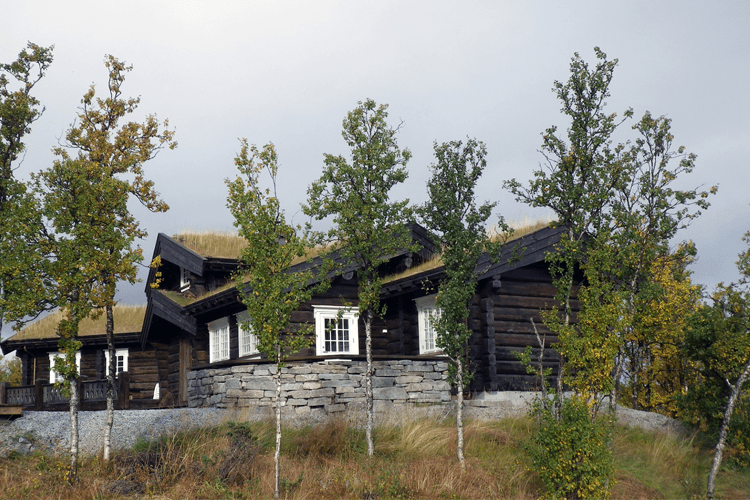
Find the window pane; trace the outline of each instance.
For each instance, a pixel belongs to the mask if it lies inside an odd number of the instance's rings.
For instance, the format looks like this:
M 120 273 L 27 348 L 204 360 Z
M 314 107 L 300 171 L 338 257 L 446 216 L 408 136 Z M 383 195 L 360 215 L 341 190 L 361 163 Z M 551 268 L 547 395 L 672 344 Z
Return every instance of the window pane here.
M 324 335 L 325 343 L 324 348 L 325 352 L 349 352 L 349 319 L 329 318 L 325 318 L 324 323 L 326 331 Z

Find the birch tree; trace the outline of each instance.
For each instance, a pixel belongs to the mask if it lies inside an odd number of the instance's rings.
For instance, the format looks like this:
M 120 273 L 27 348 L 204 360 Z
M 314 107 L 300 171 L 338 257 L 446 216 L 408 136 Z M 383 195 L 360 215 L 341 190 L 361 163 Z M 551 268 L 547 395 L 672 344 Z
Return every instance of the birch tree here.
M 411 157 L 409 149 L 399 149 L 395 136 L 398 130 L 389 126 L 386 121 L 388 114 L 386 105 L 378 105 L 368 98 L 349 113 L 343 123 L 342 136 L 351 149 L 351 161 L 343 157 L 325 154 L 323 175 L 309 187 L 307 205 L 303 207 L 304 213 L 319 221 L 332 216 L 332 229 L 318 234 L 317 243 L 333 243 L 340 258 L 338 272 L 354 267 L 359 285 L 358 298 L 359 312 L 365 326 L 367 367 L 365 376 L 366 388 L 366 436 L 368 455 L 375 453 L 372 437 L 373 424 L 372 357 L 372 324 L 375 317 L 384 314 L 380 303 L 381 277 L 379 267 L 392 255 L 401 250 L 411 248 L 412 242 L 407 225 L 410 215 L 408 200 L 394 201 L 390 199 L 390 189 L 404 182 L 408 175 L 405 165 Z
M 111 450 L 111 432 L 114 420 L 114 397 L 116 370 L 113 311 L 117 283 L 122 280 L 133 284 L 137 279 L 137 266 L 143 259 L 141 247 L 132 247 L 136 239 L 145 238 L 147 234 L 127 207 L 128 200 L 133 197 L 151 212 L 165 212 L 168 208 L 167 204 L 160 200 L 152 182 L 145 177 L 143 166 L 165 147 L 172 149 L 176 146 L 166 120 L 161 125 L 154 115 L 147 116 L 143 123 L 133 122 L 122 123 L 122 120 L 137 109 L 140 98 L 123 98 L 121 87 L 132 67 L 110 55 L 105 57 L 105 66 L 108 72 L 108 83 L 104 98 L 96 96 L 96 90 L 93 84 L 83 97 L 77 121 L 67 132 L 64 145 L 53 150 L 62 160 L 61 165 L 74 165 L 81 172 L 86 171 L 91 184 L 89 223 L 98 230 L 88 244 L 94 247 L 95 252 L 89 265 L 95 267 L 99 274 L 96 304 L 104 309 L 109 361 L 107 373 L 107 408 L 103 448 L 104 459 L 108 461 Z
M 688 331 L 685 348 L 690 359 L 694 361 L 696 371 L 688 384 L 682 401 L 684 417 L 717 439 L 714 455 L 707 482 L 707 498 L 714 499 L 715 482 L 728 444 L 741 452 L 735 455 L 735 460 L 744 466 L 750 462 L 750 440 L 747 430 L 750 419 L 750 400 L 747 395 L 750 388 L 750 248 L 739 254 L 738 267 L 741 274 L 740 282 L 728 285 L 720 284 L 712 299 L 712 304 L 701 307 L 694 316 L 691 327 Z M 742 238 L 750 246 L 750 231 Z
M 236 287 L 242 302 L 247 307 L 248 319 L 240 326 L 257 335 L 257 348 L 275 365 L 274 378 L 275 386 L 274 403 L 276 423 L 276 430 L 274 498 L 279 499 L 280 483 L 281 409 L 284 404 L 281 397 L 281 371 L 288 356 L 309 345 L 314 334 L 314 324 L 292 325 L 291 316 L 301 304 L 310 300 L 314 292 L 325 287 L 325 281 L 311 287 L 315 277 L 312 270 L 289 272 L 292 261 L 304 259 L 309 245 L 300 228 L 289 224 L 279 202 L 276 189 L 278 158 L 273 144 L 267 144 L 260 150 L 243 139 L 240 154 L 234 159 L 240 174 L 236 179 L 226 181 L 229 191 L 227 204 L 235 220 L 234 225 L 247 244 L 242 254 L 242 265 L 236 275 Z M 270 181 L 269 187 L 262 187 L 260 176 L 266 173 Z
M 52 150 L 58 158 L 51 168 L 36 175 L 36 194 L 43 202 L 43 213 L 50 226 L 45 246 L 50 257 L 50 275 L 54 288 L 53 295 L 55 304 L 66 312 L 66 316 L 60 325 L 59 349 L 64 356 L 56 361 L 55 370 L 64 378 L 66 391 L 70 393 L 71 433 L 71 480 L 75 480 L 77 471 L 78 411 L 76 352 L 82 346 L 77 339 L 78 325 L 83 318 L 105 312 L 109 357 L 107 404 L 104 439 L 104 457 L 108 460 L 111 449 L 111 431 L 114 419 L 114 381 L 116 366 L 112 309 L 115 303 L 116 284 L 120 280 L 135 282 L 138 262 L 142 260 L 141 248 L 132 248 L 133 240 L 146 235 L 126 206 L 131 195 L 152 211 L 163 211 L 167 208 L 143 174 L 143 163 L 151 158 L 163 146 L 175 147 L 171 131 L 162 131 L 155 117 L 149 116 L 143 124 L 131 122 L 120 126 L 119 120 L 136 109 L 139 99 L 121 99 L 120 87 L 130 67 L 108 55 L 104 62 L 109 74 L 107 98 L 97 98 L 93 84 L 83 97 L 78 122 L 67 131 L 63 145 Z
M 439 285 L 436 304 L 441 313 L 431 321 L 437 333 L 436 345 L 450 359 L 449 380 L 456 388 L 458 397 L 456 404 L 457 454 L 461 469 L 465 471 L 463 428 L 463 394 L 472 377 L 468 342 L 472 334 L 467 322 L 469 314 L 468 304 L 475 293 L 477 277 L 481 270 L 477 268 L 479 257 L 486 251 L 497 261 L 502 241 L 499 237 L 493 241 L 489 238 L 485 225 L 497 203 L 488 202 L 478 205 L 475 194 L 475 187 L 486 166 L 486 149 L 483 143 L 469 138 L 464 145 L 460 140 L 433 146 L 437 162 L 431 166 L 432 176 L 427 185 L 429 199 L 419 211 L 425 226 L 433 235 L 436 246 L 442 249 L 442 259 L 445 270 L 445 277 Z M 505 234 L 509 229 L 501 217 L 498 226 Z
M 79 395 L 76 382 L 79 375 L 75 356 L 83 344 L 77 339 L 79 323 L 100 306 L 99 271 L 96 265 L 97 257 L 93 243 L 97 239 L 96 212 L 96 195 L 93 185 L 99 178 L 98 174 L 86 165 L 69 159 L 57 159 L 51 168 L 34 176 L 36 193 L 43 198 L 42 212 L 50 227 L 47 238 L 44 242 L 45 254 L 49 256 L 49 277 L 52 282 L 50 302 L 64 311 L 64 316 L 58 327 L 58 349 L 62 356 L 55 359 L 54 370 L 62 380 L 63 393 L 69 397 L 70 429 L 70 460 L 68 479 L 71 483 L 77 481 L 79 431 L 78 426 Z
M 565 227 L 566 231 L 555 251 L 547 257 L 557 290 L 556 297 L 561 306 L 559 315 L 547 315 L 546 322 L 551 331 L 563 336 L 571 332 L 571 302 L 574 292 L 574 273 L 580 266 L 584 253 L 584 238 L 597 236 L 600 229 L 608 226 L 609 208 L 616 187 L 622 182 L 623 166 L 618 160 L 623 148 L 612 144 L 611 136 L 624 120 L 632 117 L 632 110 L 626 109 L 621 120 L 616 115 L 605 112 L 606 100 L 610 95 L 609 88 L 618 60 L 610 61 L 597 46 L 594 50 L 598 62 L 592 69 L 576 52 L 570 64 L 570 76 L 567 82 L 555 81 L 553 89 L 562 104 L 561 112 L 570 119 L 566 140 L 558 135 L 557 127 L 552 126 L 543 133 L 542 153 L 545 159 L 543 169 L 536 171 L 527 188 L 513 178 L 504 184 L 520 201 L 535 207 L 545 207 L 554 211 L 559 225 Z M 565 356 L 561 354 L 556 386 L 556 412 L 562 405 L 562 396 Z

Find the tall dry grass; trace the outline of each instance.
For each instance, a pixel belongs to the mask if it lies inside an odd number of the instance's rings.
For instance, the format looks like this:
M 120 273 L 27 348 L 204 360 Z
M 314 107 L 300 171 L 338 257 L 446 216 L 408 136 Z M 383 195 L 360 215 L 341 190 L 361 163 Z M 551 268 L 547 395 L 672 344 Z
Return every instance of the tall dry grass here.
M 363 430 L 342 419 L 304 428 L 285 428 L 282 444 L 282 498 L 295 499 L 489 499 L 537 499 L 544 493 L 536 475 L 531 471 L 522 446 L 534 425 L 526 417 L 493 422 L 468 422 L 465 429 L 467 469 L 462 475 L 455 456 L 456 433 L 451 419 L 427 419 L 375 428 L 376 454 L 371 458 L 367 456 Z M 119 452 L 110 464 L 95 458 L 83 459 L 80 483 L 71 487 L 65 482 L 66 458 L 39 454 L 0 459 L 0 499 L 26 498 L 79 500 L 83 498 L 111 499 L 132 498 L 173 499 L 263 499 L 273 497 L 274 422 L 267 421 L 203 429 L 167 437 L 153 443 L 141 443 L 132 450 Z M 705 486 L 705 476 L 710 460 L 710 445 L 695 439 L 618 428 L 613 447 L 617 465 L 617 482 L 612 489 L 614 499 L 661 498 L 700 498 Z M 750 474 L 746 471 L 724 470 L 719 479 L 719 494 L 726 499 L 750 498 Z

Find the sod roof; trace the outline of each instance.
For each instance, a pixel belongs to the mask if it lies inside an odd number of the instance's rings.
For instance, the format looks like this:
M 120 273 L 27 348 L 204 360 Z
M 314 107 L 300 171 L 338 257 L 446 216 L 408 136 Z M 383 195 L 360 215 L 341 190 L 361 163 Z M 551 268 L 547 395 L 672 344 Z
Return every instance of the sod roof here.
M 240 259 L 243 250 L 246 246 L 246 240 L 232 231 L 206 231 L 202 232 L 186 230 L 179 234 L 173 235 L 172 239 L 183 245 L 201 256 L 209 258 L 217 258 Z
M 50 339 L 57 338 L 57 328 L 64 312 L 58 310 L 32 323 L 14 335 L 8 338 L 7 341 Z M 146 309 L 145 305 L 134 306 L 130 305 L 116 305 L 113 311 L 114 318 L 115 334 L 141 332 Z M 106 315 L 102 314 L 96 319 L 86 318 L 81 323 L 79 329 L 79 336 L 106 335 L 105 326 Z
M 387 284 L 413 275 L 417 275 L 429 270 L 436 269 L 443 266 L 442 256 L 438 251 L 433 257 L 422 263 L 405 270 L 399 273 L 384 277 L 383 284 Z M 525 220 L 521 222 L 509 224 L 513 228 L 513 232 L 505 241 L 506 243 L 520 238 L 526 235 L 550 226 L 552 221 L 548 218 L 543 220 Z M 504 236 L 495 234 L 492 239 L 500 238 Z

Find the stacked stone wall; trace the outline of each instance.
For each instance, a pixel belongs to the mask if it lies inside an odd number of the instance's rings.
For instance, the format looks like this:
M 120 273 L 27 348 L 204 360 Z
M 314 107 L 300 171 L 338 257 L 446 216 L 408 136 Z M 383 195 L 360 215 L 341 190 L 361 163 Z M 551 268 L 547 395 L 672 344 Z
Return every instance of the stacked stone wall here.
M 317 362 L 290 362 L 281 371 L 282 391 L 281 395 L 287 409 L 286 413 L 319 417 L 364 408 L 366 362 L 355 360 L 330 360 Z M 275 393 L 275 384 L 273 378 L 277 368 L 272 364 L 245 364 L 229 367 L 196 369 L 188 374 L 189 407 L 241 408 L 246 407 L 271 407 Z M 373 398 L 376 409 L 393 404 L 419 403 L 426 404 L 440 404 L 451 401 L 451 387 L 447 381 L 448 363 L 444 361 L 430 360 L 373 361 Z

